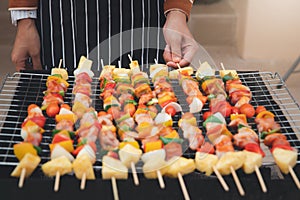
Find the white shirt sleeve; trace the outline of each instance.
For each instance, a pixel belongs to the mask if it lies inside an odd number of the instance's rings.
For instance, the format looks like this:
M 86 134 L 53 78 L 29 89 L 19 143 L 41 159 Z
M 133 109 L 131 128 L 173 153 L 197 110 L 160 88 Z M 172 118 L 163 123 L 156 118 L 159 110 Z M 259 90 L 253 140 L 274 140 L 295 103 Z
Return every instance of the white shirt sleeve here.
M 12 24 L 16 26 L 17 25 L 17 21 L 21 19 L 30 18 L 36 19 L 37 17 L 37 10 L 11 10 L 10 13 L 11 11 L 11 16 Z

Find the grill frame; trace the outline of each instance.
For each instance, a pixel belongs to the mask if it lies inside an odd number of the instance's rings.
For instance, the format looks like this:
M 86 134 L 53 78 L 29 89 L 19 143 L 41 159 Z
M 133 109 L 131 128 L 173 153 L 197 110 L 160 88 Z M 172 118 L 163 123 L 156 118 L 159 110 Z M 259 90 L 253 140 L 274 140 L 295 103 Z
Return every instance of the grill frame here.
M 46 80 L 50 73 L 16 73 L 11 76 L 6 76 L 1 87 L 0 94 L 0 166 L 16 166 L 18 162 L 13 153 L 12 145 L 22 141 L 20 134 L 20 127 L 27 114 L 27 108 L 29 104 L 34 103 L 41 106 L 43 98 L 43 91 L 46 90 Z M 254 106 L 263 105 L 269 110 L 273 112 L 276 116 L 276 121 L 280 123 L 282 129 L 282 133 L 286 135 L 292 146 L 298 150 L 298 165 L 300 161 L 300 106 L 292 96 L 285 84 L 278 73 L 273 74 L 270 72 L 256 72 L 237 72 L 244 85 L 249 87 L 253 94 L 251 104 Z M 43 163 L 49 160 L 49 151 L 48 144 L 51 143 L 51 131 L 55 125 L 54 119 L 47 118 L 45 129 L 46 131 L 43 135 L 41 146 L 42 150 L 41 157 Z M 92 84 L 92 92 L 93 106 L 97 111 L 102 110 L 102 101 L 98 98 L 100 93 L 98 78 L 94 77 Z M 185 96 L 177 80 L 172 80 L 171 82 L 174 90 L 178 98 L 178 102 L 182 107 L 184 112 L 188 111 L 188 105 L 185 100 Z M 72 103 L 72 90 L 74 83 L 74 77 L 70 76 L 68 81 L 70 85 L 64 98 L 66 103 Z M 199 126 L 203 131 L 205 135 L 205 131 L 202 125 L 202 113 L 208 110 L 208 103 L 206 103 L 201 113 L 195 114 Z M 94 166 L 95 171 L 101 169 L 101 160 L 98 154 L 97 161 Z M 183 155 L 192 158 L 194 157 L 194 151 L 186 150 Z M 249 125 L 257 132 L 256 124 L 253 119 L 249 119 Z M 177 122 L 180 118 L 180 113 L 174 116 L 175 127 L 178 131 Z M 274 165 L 273 160 L 264 160 L 263 166 Z

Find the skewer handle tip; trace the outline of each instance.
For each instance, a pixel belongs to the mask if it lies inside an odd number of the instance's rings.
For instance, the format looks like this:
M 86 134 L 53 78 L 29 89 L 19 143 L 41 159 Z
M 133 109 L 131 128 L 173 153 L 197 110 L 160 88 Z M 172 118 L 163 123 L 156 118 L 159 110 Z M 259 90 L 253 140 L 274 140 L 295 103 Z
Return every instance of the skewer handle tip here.
M 161 172 L 158 170 L 156 171 L 159 183 L 161 189 L 164 189 L 165 187 L 165 185 Z
M 189 193 L 188 192 L 185 184 L 181 173 L 180 172 L 176 175 L 178 176 L 178 181 L 179 179 L 180 184 L 184 197 L 185 200 L 190 200 Z
M 220 183 L 225 191 L 229 191 L 229 188 L 227 184 L 220 173 L 219 172 L 215 166 L 213 166 L 214 173 L 215 173 Z
M 139 185 L 139 181 L 136 170 L 134 162 L 131 162 L 131 168 L 133 176 L 134 183 L 137 187 Z
M 80 189 L 83 190 L 85 189 L 86 181 L 86 173 L 84 173 L 81 179 Z
M 58 171 L 57 170 L 55 180 L 54 190 L 56 193 L 59 189 L 60 179 L 60 172 Z
M 18 186 L 20 188 L 22 188 L 23 187 L 26 174 L 26 168 L 22 168 L 22 169 L 19 181 Z
M 299 190 L 300 190 L 300 184 L 299 180 L 292 167 L 290 165 L 289 167 L 289 171 L 294 181 L 294 182 Z
M 245 194 L 245 192 L 236 173 L 233 167 L 231 166 L 230 168 L 232 176 L 233 176 L 235 183 L 241 196 L 244 196 Z

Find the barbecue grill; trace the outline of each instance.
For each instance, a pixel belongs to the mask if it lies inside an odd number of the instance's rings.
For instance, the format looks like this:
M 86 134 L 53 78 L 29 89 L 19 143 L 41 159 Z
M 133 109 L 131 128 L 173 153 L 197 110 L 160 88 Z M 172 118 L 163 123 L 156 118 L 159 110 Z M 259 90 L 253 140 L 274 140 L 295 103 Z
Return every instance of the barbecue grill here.
M 103 181 L 100 176 L 101 165 L 101 159 L 99 154 L 94 168 L 97 180 L 88 182 L 85 191 L 80 191 L 79 186 L 80 182 L 73 176 L 66 176 L 62 177 L 60 191 L 56 194 L 52 192 L 53 179 L 44 176 L 39 166 L 30 178 L 26 180 L 24 189 L 17 189 L 17 180 L 9 176 L 14 167 L 19 163 L 13 152 L 13 145 L 24 140 L 20 136 L 21 125 L 27 115 L 27 106 L 33 103 L 41 105 L 44 96 L 43 91 L 46 90 L 46 82 L 49 72 L 42 71 L 33 73 L 16 73 L 11 76 L 6 76 L 1 87 L 0 96 L 0 170 L 1 168 L 0 190 L 4 196 L 13 199 L 18 197 L 35 198 L 47 197 L 52 198 L 85 198 L 93 194 L 93 198 L 109 199 L 113 198 L 110 183 L 110 181 Z M 288 140 L 293 147 L 298 150 L 298 158 L 295 172 L 299 174 L 300 168 L 300 107 L 290 93 L 279 75 L 268 72 L 247 71 L 237 73 L 245 86 L 249 87 L 253 95 L 251 103 L 254 106 L 262 105 L 272 112 L 276 115 L 276 121 L 280 124 L 282 133 L 287 136 Z M 262 173 L 268 188 L 268 193 L 262 193 L 255 175 L 246 175 L 240 170 L 237 171 L 246 192 L 246 198 L 254 199 L 267 198 L 294 198 L 300 195 L 290 176 L 283 176 L 278 169 L 266 148 L 266 157 L 261 168 Z M 177 180 L 165 178 L 166 190 L 161 190 L 158 185 L 156 180 L 147 180 L 139 173 L 140 181 L 140 186 L 134 186 L 131 180 L 123 181 L 118 181 L 119 194 L 121 199 L 183 199 L 182 194 Z M 184 177 L 190 195 L 192 199 L 213 199 L 220 198 L 231 199 L 240 197 L 232 180 L 231 177 L 224 177 L 230 188 L 230 192 L 225 192 L 219 184 L 215 176 L 208 177 L 196 171 Z M 48 145 L 52 140 L 51 132 L 55 125 L 54 119 L 47 119 L 42 141 L 40 145 L 42 151 L 40 155 L 42 164 L 50 160 L 50 153 Z M 181 88 L 177 80 L 172 80 L 171 82 L 179 103 L 183 108 L 183 112 L 187 112 L 189 107 L 185 100 L 186 97 Z M 103 109 L 102 102 L 99 98 L 100 91 L 98 78 L 94 78 L 92 84 L 93 93 L 92 91 L 93 106 L 98 111 Z M 72 90 L 74 83 L 74 77 L 70 76 L 68 81 L 70 85 L 64 99 L 66 103 L 72 104 Z M 199 127 L 206 133 L 202 125 L 202 113 L 209 109 L 207 103 L 201 113 L 195 114 Z M 184 148 L 182 149 L 186 149 L 183 156 L 190 158 L 194 158 L 195 152 Z M 180 132 L 177 123 L 181 116 L 180 112 L 173 119 L 175 128 Z M 257 132 L 256 124 L 253 119 L 249 119 L 249 124 Z M 141 170 L 141 165 L 137 165 L 138 170 Z M 133 179 L 130 175 L 128 179 Z

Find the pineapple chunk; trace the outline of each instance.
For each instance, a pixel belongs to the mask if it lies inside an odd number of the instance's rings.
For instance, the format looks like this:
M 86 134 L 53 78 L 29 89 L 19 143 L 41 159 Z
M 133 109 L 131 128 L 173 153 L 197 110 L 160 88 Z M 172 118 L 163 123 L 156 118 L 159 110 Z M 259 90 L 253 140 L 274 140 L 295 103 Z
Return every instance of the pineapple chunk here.
M 192 75 L 194 73 L 194 69 L 193 68 L 189 66 L 190 67 L 184 67 L 179 69 L 173 70 L 169 72 L 169 78 L 173 80 L 178 79 L 179 73 L 180 72 L 185 72 L 189 75 Z
M 198 152 L 196 154 L 195 160 L 196 168 L 201 172 L 205 172 L 206 175 L 209 176 L 213 173 L 213 166 L 215 166 L 216 165 L 218 161 L 218 157 L 215 155 L 206 153 Z
M 45 175 L 50 176 L 48 177 L 56 176 L 56 173 L 59 172 L 61 176 L 62 175 L 73 172 L 72 171 L 72 164 L 67 157 L 63 156 L 61 156 L 59 157 L 49 161 L 46 163 L 42 165 L 42 171 L 43 171 Z
M 22 169 L 25 168 L 26 170 L 26 172 L 25 177 L 29 177 L 38 165 L 39 164 L 41 160 L 39 156 L 31 154 L 32 153 L 26 153 L 25 155 L 18 165 L 11 174 L 11 176 L 16 177 L 20 177 Z
M 128 177 L 128 170 L 126 166 L 119 160 L 113 158 L 109 156 L 104 156 L 102 162 L 103 163 L 102 168 L 102 178 L 105 179 L 110 179 L 113 177 L 117 179 L 127 179 Z
M 157 171 L 160 171 L 161 175 L 164 175 L 166 173 L 167 169 L 167 162 L 163 159 L 157 159 L 153 160 L 154 159 L 150 160 L 143 165 L 143 168 L 144 176 L 149 179 L 156 179 L 158 178 L 157 173 Z
M 51 75 L 57 74 L 61 75 L 64 80 L 68 80 L 68 71 L 67 73 L 66 69 L 60 68 L 52 68 L 51 71 Z
M 220 70 L 219 72 L 221 77 L 223 78 L 225 76 L 229 74 L 231 74 L 232 77 L 234 77 L 234 79 L 238 79 L 239 78 L 236 70 Z
M 243 166 L 244 160 L 245 162 L 245 157 L 244 152 L 240 151 L 241 152 L 228 152 L 223 155 L 219 160 L 216 166 L 217 170 L 223 175 L 229 175 L 231 172 L 230 167 L 233 167 L 235 171 L 236 170 Z
M 262 155 L 257 153 L 255 153 L 248 151 L 245 150 L 243 151 L 246 157 L 245 161 L 244 162 L 242 167 L 244 172 L 247 174 L 250 174 L 254 172 L 255 170 L 255 166 L 260 167 L 262 164 Z
M 73 169 L 75 173 L 77 179 L 82 179 L 83 174 L 85 173 L 86 175 L 86 179 L 91 180 L 95 180 L 95 175 L 93 169 L 92 162 L 90 160 L 89 156 L 86 154 L 82 154 L 81 156 L 77 156 L 77 157 L 72 164 Z
M 297 160 L 297 152 L 289 150 L 287 150 L 279 148 L 275 148 L 274 152 L 273 150 L 273 155 L 275 162 L 283 173 L 286 174 L 290 173 L 289 172 L 289 166 L 293 168 L 296 164 Z
M 128 144 L 123 147 L 123 148 L 119 150 L 119 154 L 121 162 L 128 168 L 131 166 L 131 162 L 133 162 L 135 165 L 138 162 L 142 154 L 142 152 L 141 150 L 136 148 L 129 144 Z
M 175 178 L 179 175 L 177 174 L 180 173 L 183 175 L 193 172 L 195 169 L 196 168 L 195 163 L 193 159 L 189 159 L 182 157 L 174 156 L 174 157 L 170 159 L 167 163 L 168 167 L 166 174 L 166 176 L 173 177 L 171 178 Z

